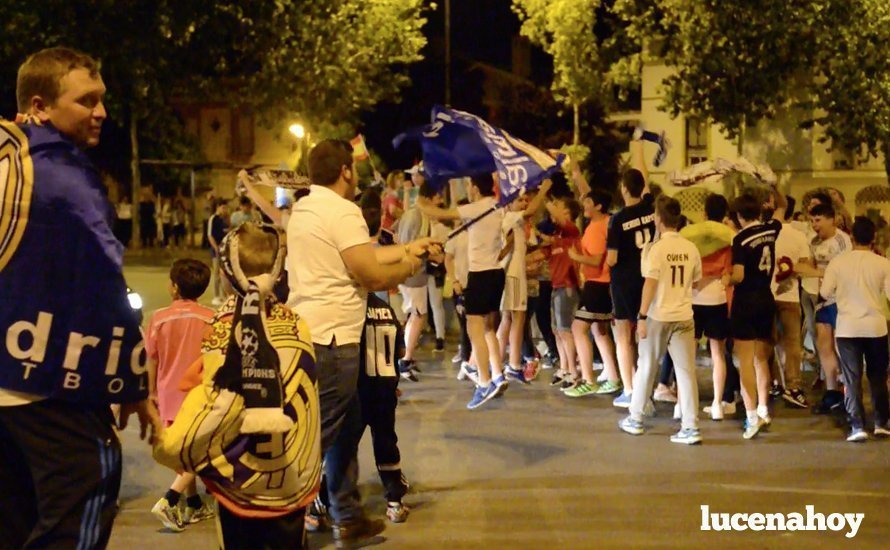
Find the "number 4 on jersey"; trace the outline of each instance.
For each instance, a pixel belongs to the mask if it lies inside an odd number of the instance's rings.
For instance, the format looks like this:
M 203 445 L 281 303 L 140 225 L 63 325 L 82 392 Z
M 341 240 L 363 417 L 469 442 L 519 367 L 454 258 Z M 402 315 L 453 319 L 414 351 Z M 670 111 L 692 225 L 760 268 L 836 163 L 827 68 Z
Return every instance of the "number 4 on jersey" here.
M 761 258 L 758 265 L 759 270 L 768 273 L 772 270 L 773 266 L 772 255 L 770 250 L 768 247 L 764 247 L 762 253 Z

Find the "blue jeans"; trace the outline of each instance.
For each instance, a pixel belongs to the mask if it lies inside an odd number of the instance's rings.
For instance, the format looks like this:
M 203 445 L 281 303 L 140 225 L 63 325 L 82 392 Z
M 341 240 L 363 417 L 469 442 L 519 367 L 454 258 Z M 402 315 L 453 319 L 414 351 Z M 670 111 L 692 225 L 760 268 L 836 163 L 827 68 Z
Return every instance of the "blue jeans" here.
M 322 451 L 324 458 L 324 473 L 326 477 L 331 515 L 335 523 L 358 519 L 364 516 L 357 484 L 358 476 L 358 446 L 364 429 L 357 387 L 359 371 L 359 344 L 342 345 L 315 346 L 321 413 Z

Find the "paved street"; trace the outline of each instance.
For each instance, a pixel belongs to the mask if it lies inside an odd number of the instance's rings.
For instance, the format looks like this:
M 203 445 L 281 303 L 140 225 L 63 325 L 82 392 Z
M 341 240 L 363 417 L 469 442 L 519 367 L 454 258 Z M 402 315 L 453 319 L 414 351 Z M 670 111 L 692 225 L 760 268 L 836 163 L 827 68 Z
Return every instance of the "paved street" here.
M 699 547 L 826 547 L 848 542 L 858 547 L 885 547 L 890 535 L 890 441 L 871 441 L 861 446 L 845 442 L 843 428 L 832 419 L 776 404 L 772 429 L 749 443 L 741 438 L 741 421 L 702 421 L 703 446 L 689 447 L 669 443 L 668 438 L 676 429 L 669 406 L 662 403 L 647 435 L 633 438 L 618 431 L 616 424 L 623 414 L 611 407 L 610 399 L 597 397 L 569 400 L 541 378 L 529 387 L 511 386 L 505 397 L 473 413 L 464 409 L 472 391 L 468 383 L 457 382 L 451 360 L 453 345 L 445 355 L 423 351 L 420 383 L 403 382 L 398 421 L 403 468 L 413 487 L 406 501 L 414 510 L 406 524 L 387 527 L 382 548 L 488 548 Z M 122 511 L 110 543 L 112 549 L 217 547 L 213 525 L 206 522 L 177 535 L 164 532 L 148 511 L 174 476 L 152 462 L 149 451 L 132 427 L 123 434 L 125 453 Z M 715 512 L 806 513 L 806 504 L 825 514 L 860 512 L 866 514 L 856 538 L 849 542 L 841 532 L 702 532 L 700 504 Z M 166 303 L 166 267 L 127 268 L 129 284 L 144 295 L 147 312 Z M 367 437 L 361 448 L 361 484 L 371 513 L 382 516 L 384 505 Z M 313 548 L 332 547 L 329 534 L 309 539 Z M 699 382 L 708 388 L 709 369 L 699 368 Z

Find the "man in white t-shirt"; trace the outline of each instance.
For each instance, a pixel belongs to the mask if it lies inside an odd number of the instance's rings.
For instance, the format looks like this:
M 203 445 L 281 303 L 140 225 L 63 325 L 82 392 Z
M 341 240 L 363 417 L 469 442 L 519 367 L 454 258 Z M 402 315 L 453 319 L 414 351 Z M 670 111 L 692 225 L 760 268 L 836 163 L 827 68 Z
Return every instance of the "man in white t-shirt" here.
M 655 413 L 650 398 L 662 357 L 669 351 L 674 362 L 678 388 L 678 398 L 682 421 L 681 430 L 670 438 L 673 443 L 696 444 L 702 442 L 697 420 L 698 390 L 695 368 L 695 347 L 692 296 L 693 285 L 703 279 L 700 253 L 694 244 L 680 235 L 677 230 L 681 220 L 681 208 L 678 200 L 662 195 L 655 203 L 655 224 L 661 238 L 644 248 L 641 264 L 641 273 L 645 278 L 637 328 L 639 343 L 639 365 L 634 377 L 634 391 L 631 396 L 630 415 L 619 423 L 620 429 L 633 435 L 641 435 L 644 431 L 642 420 L 645 411 Z
M 816 413 L 827 414 L 843 405 L 843 395 L 839 387 L 839 365 L 835 347 L 834 332 L 837 315 L 837 307 L 833 298 L 817 303 L 815 315 L 817 341 L 816 346 L 825 380 L 826 391 L 821 401 L 816 407 Z M 817 270 L 822 273 L 832 259 L 853 248 L 849 235 L 837 229 L 835 222 L 835 212 L 831 204 L 819 204 L 810 210 L 811 224 L 816 234 L 810 244 L 811 254 Z
M 890 353 L 888 349 L 887 324 L 883 313 L 885 301 L 890 295 L 890 261 L 872 252 L 871 247 L 875 237 L 875 224 L 866 218 L 858 217 L 852 227 L 854 246 L 852 251 L 845 252 L 832 259 L 825 272 L 820 291 L 822 298 L 835 298 L 838 310 L 836 330 L 836 340 L 846 387 L 844 401 L 851 429 L 847 441 L 860 442 L 868 439 L 864 424 L 865 416 L 862 400 L 863 358 L 870 389 L 875 418 L 874 433 L 876 437 L 890 437 L 890 406 L 888 402 L 887 369 Z
M 522 352 L 526 312 L 528 308 L 528 288 L 526 268 L 527 241 L 526 220 L 534 215 L 542 205 L 552 183 L 548 178 L 530 201 L 525 196 L 517 198 L 510 206 L 504 217 L 502 228 L 506 243 L 501 255 L 501 265 L 505 270 L 505 285 L 500 306 L 501 314 L 501 322 L 497 332 L 501 352 L 507 349 L 509 342 L 509 358 L 505 370 L 506 378 L 525 384 L 531 383 L 525 378 L 522 360 Z
M 501 355 L 495 329 L 495 321 L 505 283 L 505 274 L 498 261 L 499 255 L 503 247 L 502 230 L 504 211 L 496 208 L 494 177 L 490 173 L 471 177 L 469 189 L 470 204 L 448 209 L 439 208 L 423 197 L 418 198 L 417 205 L 425 213 L 433 218 L 441 220 L 459 220 L 464 223 L 476 220 L 468 229 L 468 257 L 469 269 L 468 282 L 463 294 L 467 317 L 467 327 L 478 369 L 478 383 L 473 396 L 467 407 L 473 410 L 506 391 L 508 384 L 501 365 Z
M 366 316 L 367 292 L 390 289 L 422 269 L 421 256 L 435 248 L 431 240 L 427 239 L 401 245 L 374 247 L 370 242 L 369 230 L 359 207 L 353 202 L 357 181 L 351 146 L 346 141 L 326 140 L 316 145 L 309 154 L 308 168 L 311 185 L 309 194 L 294 204 L 287 228 L 289 294 L 288 305 L 309 324 L 315 350 L 322 421 L 322 450 L 335 538 L 339 546 L 375 535 L 383 530 L 383 521 L 366 519 L 357 487 L 357 450 L 362 431 L 361 410 L 357 392 L 359 369 L 359 346 Z
M 803 265 L 810 265 L 810 248 L 805 234 L 786 221 L 782 226 L 775 244 L 776 260 L 772 288 L 776 304 L 777 326 L 780 335 L 776 340 L 776 348 L 784 358 L 781 367 L 784 373 L 784 382 L 781 396 L 787 403 L 800 408 L 808 408 L 809 404 L 802 388 L 801 365 L 803 347 L 801 329 L 801 312 L 799 278 Z M 777 212 L 776 217 L 784 217 L 784 212 Z M 779 379 L 775 374 L 773 379 Z

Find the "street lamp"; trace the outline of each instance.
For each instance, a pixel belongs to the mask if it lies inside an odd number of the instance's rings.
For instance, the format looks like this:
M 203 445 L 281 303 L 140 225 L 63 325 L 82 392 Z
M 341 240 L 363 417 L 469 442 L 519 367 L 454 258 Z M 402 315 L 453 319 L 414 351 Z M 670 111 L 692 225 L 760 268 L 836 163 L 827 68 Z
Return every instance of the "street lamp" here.
M 305 129 L 302 124 L 294 123 L 289 126 L 289 132 L 294 135 L 297 139 L 301 139 L 305 137 Z

